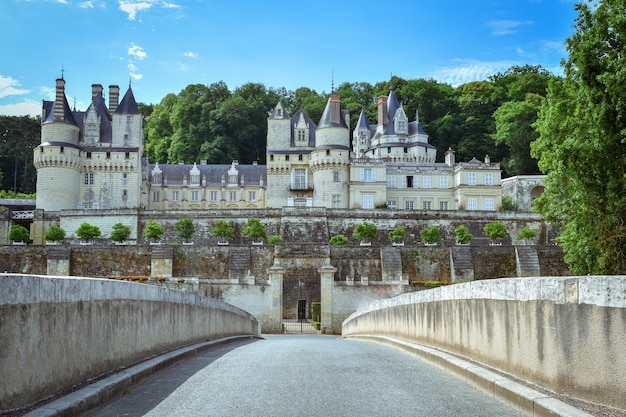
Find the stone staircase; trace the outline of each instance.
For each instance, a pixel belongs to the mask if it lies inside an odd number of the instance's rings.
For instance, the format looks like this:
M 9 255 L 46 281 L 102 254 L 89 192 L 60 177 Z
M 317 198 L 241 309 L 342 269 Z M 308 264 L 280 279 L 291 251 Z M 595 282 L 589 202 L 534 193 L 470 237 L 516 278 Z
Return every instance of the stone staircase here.
M 240 247 L 230 247 L 230 275 L 231 279 L 236 279 L 245 277 L 251 268 L 251 261 L 250 248 L 246 246 Z
M 515 246 L 517 277 L 525 277 L 540 276 L 540 267 L 539 258 L 535 247 L 531 245 L 525 246 L 517 245 L 519 246 Z
M 382 280 L 385 281 L 398 281 L 402 280 L 402 267 L 401 252 L 399 248 L 391 247 L 381 247 L 381 258 Z
M 450 248 L 451 264 L 451 280 L 454 282 L 459 282 L 472 281 L 474 278 L 474 266 L 472 252 L 469 246 L 455 246 Z

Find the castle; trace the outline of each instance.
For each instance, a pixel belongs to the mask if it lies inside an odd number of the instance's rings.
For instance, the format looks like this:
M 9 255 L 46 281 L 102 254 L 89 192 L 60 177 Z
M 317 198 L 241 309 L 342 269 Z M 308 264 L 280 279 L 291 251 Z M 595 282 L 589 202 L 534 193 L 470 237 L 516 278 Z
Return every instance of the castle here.
M 436 150 L 430 143 L 418 119 L 410 121 L 392 89 L 388 96 L 378 98 L 378 121 L 371 125 L 363 110 L 352 132 L 348 111 L 341 108 L 340 95 L 331 94 L 321 118 L 317 124 L 301 109 L 291 116 L 280 101 L 271 111 L 267 123 L 267 165 L 250 164 L 213 165 L 205 162 L 170 164 L 149 163 L 143 156 L 143 119 L 130 86 L 120 102 L 120 88 L 116 85 L 109 86 L 107 106 L 102 85 L 92 84 L 92 101 L 86 111 L 71 110 L 65 95 L 65 79 L 56 79 L 56 100 L 43 102 L 41 143 L 34 151 L 34 163 L 37 170 L 37 208 L 46 211 L 136 208 L 149 210 L 255 209 L 300 206 L 335 208 L 384 208 L 404 210 L 497 210 L 501 207 L 500 165 L 490 161 L 487 155 L 483 161 L 455 162 L 453 149 L 448 150 L 442 163 L 435 162 Z

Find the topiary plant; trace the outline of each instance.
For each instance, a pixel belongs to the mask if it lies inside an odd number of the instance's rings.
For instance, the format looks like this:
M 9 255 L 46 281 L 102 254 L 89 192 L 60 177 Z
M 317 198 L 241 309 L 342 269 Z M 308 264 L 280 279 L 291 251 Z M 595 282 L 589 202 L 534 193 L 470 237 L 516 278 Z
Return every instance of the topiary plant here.
M 146 224 L 144 231 L 144 236 L 149 239 L 153 240 L 155 242 L 159 242 L 164 234 L 164 227 L 155 221 L 151 221 Z
M 64 229 L 63 229 L 59 226 L 54 225 L 49 227 L 44 236 L 45 240 L 47 241 L 54 242 L 58 242 L 64 240 L 66 236 L 66 233 Z
M 195 228 L 192 219 L 188 218 L 180 218 L 175 224 L 174 228 L 178 233 L 178 237 L 184 241 L 189 239 L 193 236 L 195 232 Z
M 348 243 L 348 239 L 346 236 L 342 234 L 339 234 L 332 237 L 331 238 L 329 242 L 329 244 L 334 245 L 345 245 Z
M 99 227 L 85 222 L 83 222 L 75 232 L 77 236 L 78 236 L 85 241 L 89 242 L 96 238 L 101 236 L 101 231 Z
M 112 226 L 112 230 L 110 234 L 110 239 L 115 242 L 122 243 L 126 241 L 129 237 L 131 233 L 131 230 L 129 226 L 125 225 L 119 222 Z
M 491 222 L 485 225 L 483 229 L 485 234 L 493 241 L 497 239 L 502 239 L 506 237 L 506 226 L 501 222 L 497 221 L 495 222 Z
M 209 231 L 215 236 L 219 238 L 234 238 L 234 229 L 232 225 L 228 222 L 224 220 L 217 220 L 212 227 L 209 228 Z
M 420 236 L 423 241 L 427 244 L 435 244 L 439 241 L 440 237 L 439 231 L 439 227 L 435 225 L 432 225 L 427 228 L 420 231 Z
M 22 242 L 26 243 L 30 242 L 30 235 L 28 230 L 24 226 L 18 225 L 13 225 L 9 233 L 9 240 L 16 242 Z
M 277 244 L 282 242 L 283 241 L 282 237 L 277 235 L 273 235 L 268 238 L 268 243 L 273 244 Z
M 242 230 L 242 235 L 245 237 L 249 237 L 254 240 L 263 239 L 267 237 L 265 227 L 263 226 L 258 218 L 250 218 L 245 225 Z
M 390 231 L 388 235 L 389 239 L 393 242 L 401 242 L 403 241 L 406 234 L 406 227 L 402 226 L 398 226 L 391 231 Z
M 456 239 L 456 242 L 460 244 L 466 244 L 470 242 L 473 237 L 473 236 L 469 231 L 467 227 L 463 225 L 462 225 L 455 227 L 454 231 Z
M 356 225 L 353 232 L 353 236 L 358 239 L 365 242 L 370 242 L 371 240 L 376 238 L 377 234 L 377 228 L 375 224 L 368 222 L 364 221 L 363 223 Z
M 531 240 L 535 238 L 537 233 L 535 230 L 529 228 L 525 228 L 520 231 L 520 232 L 516 239 L 517 240 L 525 240 L 527 244 L 530 240 Z

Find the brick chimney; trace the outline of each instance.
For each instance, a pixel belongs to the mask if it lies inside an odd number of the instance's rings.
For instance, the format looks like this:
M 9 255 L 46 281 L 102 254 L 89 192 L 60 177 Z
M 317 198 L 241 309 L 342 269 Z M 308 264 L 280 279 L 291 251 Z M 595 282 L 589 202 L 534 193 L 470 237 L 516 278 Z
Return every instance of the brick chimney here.
M 340 100 L 341 98 L 339 94 L 332 93 L 330 97 L 330 110 L 331 110 L 330 114 L 331 120 L 330 120 L 332 124 L 341 124 L 341 110 L 340 106 L 341 104 Z
M 378 107 L 378 124 L 381 125 L 386 126 L 388 117 L 387 110 L 388 112 L 387 105 L 388 97 L 386 96 L 380 96 L 377 101 Z
M 99 93 L 101 94 L 103 90 L 103 88 L 101 84 L 92 84 L 92 102 L 94 102 L 95 98 Z
M 54 117 L 55 121 L 64 119 L 64 109 L 65 89 L 64 91 L 65 82 L 63 78 L 56 79 L 56 93 L 54 105 Z
M 445 154 L 445 163 L 449 166 L 451 167 L 454 166 L 455 162 L 455 152 L 450 146 L 448 150 Z
M 109 109 L 110 113 L 112 113 L 116 110 L 119 103 L 119 90 L 120 90 L 118 85 L 110 85 L 109 88 Z

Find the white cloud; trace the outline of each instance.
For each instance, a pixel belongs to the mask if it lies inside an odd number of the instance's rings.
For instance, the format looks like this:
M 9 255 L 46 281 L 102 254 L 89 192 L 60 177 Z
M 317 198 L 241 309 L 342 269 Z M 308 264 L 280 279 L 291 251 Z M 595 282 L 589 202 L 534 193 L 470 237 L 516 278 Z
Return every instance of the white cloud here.
M 79 4 L 79 7 L 84 8 L 94 8 L 94 4 L 93 0 L 88 0 L 90 1 L 85 1 Z
M 183 63 L 179 61 L 177 61 L 177 65 L 179 69 L 179 70 L 183 71 L 187 69 L 187 66 Z
M 154 1 L 150 0 L 148 1 L 126 0 L 119 0 L 119 6 L 120 10 L 128 14 L 128 19 L 132 21 L 136 19 L 136 16 L 139 11 L 147 10 L 154 6 Z
M 30 91 L 25 89 L 21 89 L 17 88 L 20 84 L 18 81 L 10 77 L 5 77 L 0 74 L 0 98 L 16 95 L 28 94 Z
M 523 21 L 501 20 L 493 20 L 495 21 L 490 21 L 486 24 L 492 28 L 492 36 L 499 36 L 508 35 L 516 33 L 521 26 L 532 25 L 532 21 Z
M 141 60 L 145 59 L 147 55 L 144 49 L 136 44 L 132 43 L 130 47 L 129 46 L 127 54 L 140 60 Z
M 459 85 L 474 81 L 486 80 L 490 76 L 496 73 L 504 71 L 517 63 L 506 61 L 487 62 L 468 60 L 457 60 L 458 66 L 440 68 L 434 71 L 430 76 L 440 82 L 447 83 L 455 87 Z
M 200 55 L 198 53 L 190 51 L 182 53 L 184 54 L 182 55 L 189 58 L 196 58 Z
M 139 80 L 143 78 L 143 74 L 139 73 L 138 68 L 138 67 L 131 62 L 129 62 L 128 65 L 128 69 L 131 77 L 135 80 Z
M 13 116 L 23 116 L 27 115 L 33 117 L 41 115 L 41 111 L 42 107 L 41 102 L 27 100 L 19 103 L 10 104 L 4 105 L 0 105 L 0 115 Z
M 179 9 L 183 7 L 181 5 L 170 3 L 164 2 L 161 4 L 163 8 L 170 9 Z

